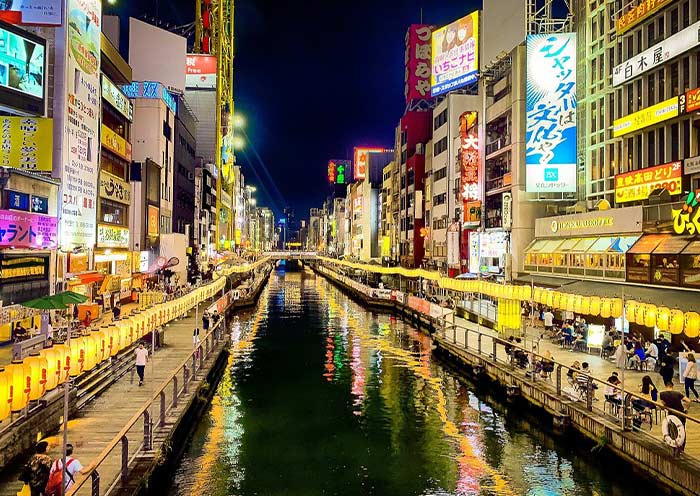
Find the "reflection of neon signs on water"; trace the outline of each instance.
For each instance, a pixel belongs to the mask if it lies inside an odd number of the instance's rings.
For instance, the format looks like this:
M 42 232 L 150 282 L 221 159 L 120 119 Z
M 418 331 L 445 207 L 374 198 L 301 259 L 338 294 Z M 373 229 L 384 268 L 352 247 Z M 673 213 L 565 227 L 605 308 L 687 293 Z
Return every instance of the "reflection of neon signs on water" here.
M 561 166 L 567 166 L 570 170 L 575 169 L 576 159 L 576 40 L 574 33 L 539 35 L 528 35 L 527 99 L 526 164 L 543 166 L 530 190 L 571 191 L 571 186 L 561 172 Z
M 365 369 L 361 360 L 361 351 L 360 340 L 358 337 L 354 337 L 352 341 L 352 358 L 351 362 L 352 376 L 352 385 L 351 392 L 355 397 L 354 406 L 360 406 L 364 403 Z M 357 415 L 361 414 L 360 409 L 353 412 Z

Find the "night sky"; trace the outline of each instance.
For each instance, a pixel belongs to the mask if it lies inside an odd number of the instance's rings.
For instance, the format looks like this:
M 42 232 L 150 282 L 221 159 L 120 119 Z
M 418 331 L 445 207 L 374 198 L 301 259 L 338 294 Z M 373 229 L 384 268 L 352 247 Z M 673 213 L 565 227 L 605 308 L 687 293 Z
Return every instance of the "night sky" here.
M 297 217 L 308 218 L 308 208 L 321 206 L 327 192 L 326 165 L 330 158 L 351 158 L 353 145 L 394 146 L 394 129 L 404 110 L 404 35 L 409 24 L 420 22 L 422 8 L 423 22 L 442 26 L 482 6 L 480 0 L 392 0 L 388 2 L 360 0 L 346 2 L 311 0 L 304 2 L 284 2 L 280 0 L 237 0 L 235 7 L 236 48 L 235 69 L 235 90 L 236 110 L 246 117 L 246 132 L 250 139 L 243 151 L 237 152 L 238 162 L 243 164 L 246 181 L 258 187 L 259 205 L 268 205 L 278 214 L 286 204 L 296 209 Z M 124 22 L 128 16 L 155 15 L 157 5 L 160 19 L 178 25 L 186 24 L 194 19 L 194 2 L 185 0 L 135 1 L 118 0 L 122 5 L 106 8 L 106 13 L 118 13 Z

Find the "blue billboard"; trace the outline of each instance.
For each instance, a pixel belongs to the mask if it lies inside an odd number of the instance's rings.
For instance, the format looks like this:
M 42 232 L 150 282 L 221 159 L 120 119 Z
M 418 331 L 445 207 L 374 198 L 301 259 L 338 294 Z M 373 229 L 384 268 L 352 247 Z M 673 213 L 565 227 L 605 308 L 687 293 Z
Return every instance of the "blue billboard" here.
M 576 33 L 553 33 L 528 35 L 527 42 L 526 139 L 526 191 L 536 193 L 563 193 L 576 191 L 577 136 L 576 113 L 577 102 L 576 87 Z

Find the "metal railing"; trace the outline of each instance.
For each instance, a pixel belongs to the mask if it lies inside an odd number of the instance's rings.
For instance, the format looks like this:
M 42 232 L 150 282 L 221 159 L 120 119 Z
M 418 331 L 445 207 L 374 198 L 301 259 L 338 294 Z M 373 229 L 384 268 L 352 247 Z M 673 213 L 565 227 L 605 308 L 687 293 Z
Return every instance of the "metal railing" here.
M 537 351 L 482 331 L 473 329 L 443 320 L 443 327 L 439 332 L 445 341 L 492 361 L 507 366 L 516 374 L 520 374 L 523 378 L 542 384 L 547 391 L 561 399 L 578 402 L 587 410 L 595 413 L 610 421 L 618 423 L 622 430 L 638 432 L 658 442 L 664 442 L 662 433 L 657 432 L 663 418 L 670 414 L 686 421 L 686 432 L 689 426 L 700 431 L 700 419 L 682 412 L 666 407 L 660 401 L 653 401 L 638 392 L 605 381 L 556 360 Z M 606 389 L 612 393 L 608 398 L 605 394 Z
M 197 375 L 204 367 L 204 363 L 219 347 L 226 339 L 225 326 L 225 319 L 221 318 L 203 338 L 200 345 L 196 348 L 184 359 L 173 373 L 163 382 L 150 399 L 145 402 L 97 457 L 84 477 L 78 480 L 68 493 L 70 495 L 82 495 L 101 496 L 109 494 L 120 482 L 125 483 L 128 479 L 132 462 L 140 455 L 149 454 L 154 455 L 154 438 L 160 429 L 165 427 L 169 413 L 178 407 L 180 400 L 190 392 Z M 115 477 L 103 482 L 100 470 L 106 464 L 112 464 L 120 467 Z

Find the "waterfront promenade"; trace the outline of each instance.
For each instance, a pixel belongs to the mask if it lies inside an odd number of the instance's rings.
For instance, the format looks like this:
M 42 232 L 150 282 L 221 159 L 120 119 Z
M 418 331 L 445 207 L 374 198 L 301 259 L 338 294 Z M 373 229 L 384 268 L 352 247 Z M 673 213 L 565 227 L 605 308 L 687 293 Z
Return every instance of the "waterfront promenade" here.
M 180 320 L 171 321 L 165 328 L 164 344 L 149 360 L 145 373 L 145 383 L 140 388 L 134 369 L 122 377 L 80 410 L 75 418 L 69 421 L 68 441 L 75 446 L 75 455 L 86 468 L 102 451 L 146 401 L 150 400 L 159 386 L 172 375 L 176 367 L 191 354 L 194 349 L 192 335 L 193 328 L 197 326 L 201 327 L 201 317 L 203 312 L 212 302 L 206 301 L 200 304 L 198 315 L 199 322 L 195 322 L 195 309 L 193 308 L 186 317 Z M 0 496 L 16 496 L 22 485 L 17 480 L 19 466 L 5 472 L 0 480 Z M 103 485 L 116 477 L 121 466 L 119 457 L 112 457 L 109 461 L 101 465 L 100 472 Z M 46 438 L 50 443 L 50 455 L 55 458 L 60 457 L 62 433 Z M 129 445 L 130 456 L 140 447 L 136 442 Z M 143 420 L 135 428 L 143 430 Z

